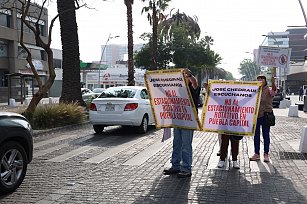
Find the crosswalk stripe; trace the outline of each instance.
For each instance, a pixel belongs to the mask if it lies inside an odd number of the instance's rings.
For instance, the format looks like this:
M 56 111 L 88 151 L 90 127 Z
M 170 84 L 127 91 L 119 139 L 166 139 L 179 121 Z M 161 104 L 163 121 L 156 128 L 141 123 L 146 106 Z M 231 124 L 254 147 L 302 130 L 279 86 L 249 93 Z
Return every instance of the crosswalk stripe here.
M 118 137 L 114 137 L 116 136 L 112 137 L 104 138 L 89 145 L 84 146 L 73 150 L 67 153 L 53 158 L 48 160 L 48 161 L 55 162 L 61 162 L 86 152 L 92 149 L 94 149 L 101 145 L 105 145 L 112 142 L 117 139 L 118 139 Z
M 42 156 L 46 154 L 51 153 L 64 147 L 70 146 L 67 144 L 69 143 L 65 143 L 63 144 L 57 145 L 53 147 L 46 149 L 44 149 L 40 151 L 34 152 L 33 156 L 34 158 Z
M 149 158 L 155 154 L 162 149 L 165 145 L 169 144 L 171 140 L 170 139 L 165 142 L 158 141 L 153 144 L 145 149 L 145 150 L 135 156 L 124 163 L 123 165 L 140 165 L 146 161 Z
M 37 148 L 45 145 L 48 144 L 56 142 L 67 139 L 77 136 L 76 134 L 72 134 L 70 135 L 64 135 L 57 137 L 55 137 L 51 139 L 40 142 L 34 143 L 34 148 Z
M 118 145 L 109 149 L 98 155 L 84 161 L 86 163 L 93 163 L 98 164 L 107 159 L 119 153 L 139 142 L 144 139 L 142 138 L 138 138 L 140 139 L 130 141 L 122 144 L 123 145 Z M 146 139 L 146 143 L 147 142 L 152 139 Z

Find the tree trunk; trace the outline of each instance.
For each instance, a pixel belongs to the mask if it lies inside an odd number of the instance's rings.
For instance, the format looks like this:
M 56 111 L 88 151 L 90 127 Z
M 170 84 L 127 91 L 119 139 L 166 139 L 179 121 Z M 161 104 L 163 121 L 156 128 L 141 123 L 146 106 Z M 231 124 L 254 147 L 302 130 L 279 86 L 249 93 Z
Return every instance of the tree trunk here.
M 60 102 L 67 102 L 65 103 L 76 102 L 81 105 L 85 105 L 84 101 L 82 100 L 80 78 L 80 66 L 79 45 L 77 27 L 75 7 L 75 0 L 57 0 L 57 7 L 59 15 L 60 26 L 61 32 L 61 38 L 63 54 L 62 69 L 63 67 L 63 76 L 62 93 L 60 98 Z
M 153 48 L 152 51 L 152 65 L 151 70 L 157 70 L 157 37 L 158 39 L 157 30 L 157 25 L 158 23 L 157 18 L 156 14 L 157 16 L 156 5 L 154 1 L 153 6 L 153 10 L 152 8 L 153 12 L 152 19 L 153 24 L 152 29 L 153 29 L 152 32 L 153 32 L 152 39 L 153 46 L 151 47 Z
M 133 86 L 135 85 L 134 72 L 133 53 L 133 27 L 132 20 L 133 22 L 132 10 L 132 6 L 131 2 L 129 3 L 127 3 L 127 14 L 128 32 L 128 86 Z

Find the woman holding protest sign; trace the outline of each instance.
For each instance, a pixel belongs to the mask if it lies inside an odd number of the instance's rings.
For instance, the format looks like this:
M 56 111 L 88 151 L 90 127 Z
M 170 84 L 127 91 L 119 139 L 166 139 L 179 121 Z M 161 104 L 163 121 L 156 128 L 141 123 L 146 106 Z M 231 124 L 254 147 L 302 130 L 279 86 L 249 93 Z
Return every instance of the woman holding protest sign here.
M 264 162 L 270 162 L 269 157 L 270 135 L 270 124 L 268 124 L 265 115 L 267 113 L 273 113 L 273 109 L 272 102 L 276 90 L 275 81 L 274 75 L 273 74 L 271 79 L 272 87 L 272 88 L 269 87 L 267 83 L 266 77 L 262 75 L 257 76 L 257 80 L 262 82 L 262 92 L 261 96 L 260 103 L 257 120 L 256 129 L 254 137 L 254 153 L 255 153 L 250 159 L 250 161 L 256 161 L 260 160 L 260 125 L 262 128 L 262 132 L 264 144 Z

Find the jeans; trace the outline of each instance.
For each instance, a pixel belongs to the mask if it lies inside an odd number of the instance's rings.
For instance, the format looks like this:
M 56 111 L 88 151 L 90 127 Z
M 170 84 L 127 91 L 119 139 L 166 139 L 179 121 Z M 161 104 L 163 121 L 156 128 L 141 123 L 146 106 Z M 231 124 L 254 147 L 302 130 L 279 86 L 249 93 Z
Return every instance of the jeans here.
M 268 126 L 264 125 L 264 115 L 263 117 L 257 118 L 256 130 L 255 131 L 254 142 L 255 154 L 259 154 L 260 152 L 260 126 L 262 126 L 262 132 L 264 144 L 264 153 L 268 154 L 269 153 L 270 139 L 270 126 Z
M 173 151 L 172 154 L 171 164 L 172 162 L 172 168 L 176 170 L 179 170 L 187 172 L 191 172 L 192 162 L 192 143 L 194 130 L 182 129 L 174 128 L 173 150 Z

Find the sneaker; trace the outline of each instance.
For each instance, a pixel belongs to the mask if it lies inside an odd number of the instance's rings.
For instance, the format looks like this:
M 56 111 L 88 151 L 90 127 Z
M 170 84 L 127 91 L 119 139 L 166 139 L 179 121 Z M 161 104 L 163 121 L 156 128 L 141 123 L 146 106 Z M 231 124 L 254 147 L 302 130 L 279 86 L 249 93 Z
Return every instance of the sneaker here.
M 179 178 L 187 178 L 191 177 L 192 173 L 191 172 L 181 171 L 177 174 L 178 179 Z
M 233 161 L 233 168 L 238 169 L 240 169 L 240 166 L 238 161 L 236 160 L 237 161 Z
M 179 170 L 174 169 L 172 168 L 168 168 L 170 169 L 166 169 L 163 171 L 164 175 L 172 175 L 177 174 L 181 171 Z
M 265 153 L 264 154 L 264 162 L 270 162 L 269 157 L 269 155 Z
M 258 154 L 254 154 L 251 158 L 250 156 L 250 161 L 256 161 L 260 160 L 260 155 Z
M 223 168 L 225 165 L 225 161 L 220 160 L 218 163 L 217 167 L 219 168 Z

